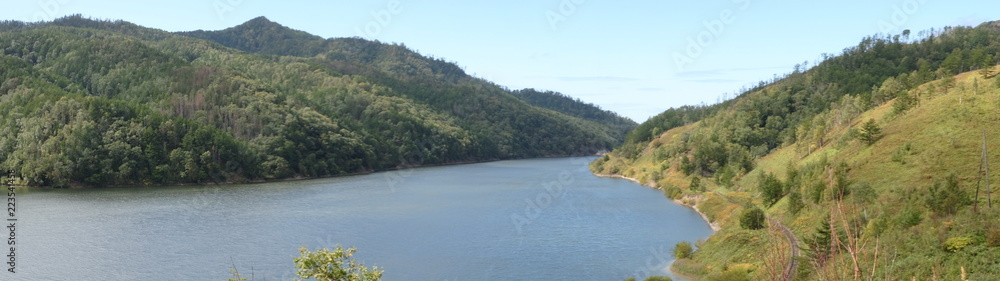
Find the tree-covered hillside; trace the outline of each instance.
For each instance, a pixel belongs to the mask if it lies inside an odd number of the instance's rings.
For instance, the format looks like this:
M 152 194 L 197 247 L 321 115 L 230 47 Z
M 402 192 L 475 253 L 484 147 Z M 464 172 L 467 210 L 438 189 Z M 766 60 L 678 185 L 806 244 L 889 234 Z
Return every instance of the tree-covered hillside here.
M 621 175 L 664 190 L 667 196 L 696 206 L 723 229 L 705 241 L 695 243 L 698 249 L 688 258 L 675 261 L 673 269 L 708 280 L 991 280 L 1000 276 L 1000 207 L 998 203 L 995 172 L 987 175 L 986 166 L 1000 166 L 1000 92 L 1000 21 L 974 26 L 927 31 L 914 37 L 908 30 L 898 35 L 869 37 L 835 56 L 829 55 L 809 69 L 806 62 L 782 78 L 764 82 L 729 101 L 710 106 L 671 109 L 645 122 L 629 133 L 625 144 L 590 165 L 596 173 Z M 757 209 L 764 210 L 767 219 L 760 217 Z
M 328 176 L 420 165 L 531 157 L 592 154 L 612 147 L 622 140 L 619 127 L 534 106 L 515 98 L 508 89 L 468 76 L 455 65 L 416 54 L 402 46 L 381 44 L 354 38 L 325 40 L 260 18 L 219 34 L 237 34 L 219 42 L 142 27 L 123 21 L 99 21 L 72 15 L 52 22 L 28 23 L 9 21 L 0 23 L 0 164 L 20 185 L 83 186 L 257 181 L 267 179 Z M 298 44 L 302 39 L 317 44 Z
M 540 91 L 533 89 L 524 89 L 511 92 L 516 97 L 532 105 L 553 110 L 587 120 L 591 120 L 610 127 L 615 130 L 615 139 L 623 139 L 627 133 L 636 127 L 636 123 L 629 119 L 621 116 L 614 112 L 603 110 L 598 106 L 575 99 L 557 92 L 547 91 Z

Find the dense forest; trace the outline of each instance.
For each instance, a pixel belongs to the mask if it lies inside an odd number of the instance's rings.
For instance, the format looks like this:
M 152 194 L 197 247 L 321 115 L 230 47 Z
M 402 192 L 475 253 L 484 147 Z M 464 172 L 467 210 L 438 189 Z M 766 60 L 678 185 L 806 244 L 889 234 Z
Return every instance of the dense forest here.
M 324 39 L 259 18 L 226 30 L 170 33 L 125 22 L 88 19 L 77 15 L 39 23 L 0 21 L 0 167 L 20 185 L 85 186 L 244 182 L 295 177 L 320 177 L 423 165 L 517 158 L 592 154 L 612 149 L 636 123 L 588 104 L 572 100 L 553 106 L 537 106 L 516 96 L 514 91 L 468 75 L 453 63 L 420 55 L 402 46 L 351 38 Z M 562 94 L 546 92 L 557 100 Z
M 594 173 L 620 175 L 663 190 L 667 197 L 695 206 L 722 229 L 707 240 L 694 242 L 695 252 L 679 256 L 672 269 L 707 280 L 994 280 L 1000 275 L 1000 215 L 995 186 L 991 187 L 988 166 L 1000 166 L 1000 77 L 1000 22 L 988 22 L 975 27 L 952 27 L 913 34 L 908 30 L 896 35 L 873 35 L 835 55 L 824 54 L 821 62 L 799 64 L 790 73 L 756 85 L 731 100 L 714 105 L 677 107 L 654 117 L 627 134 L 625 143 L 590 165 Z

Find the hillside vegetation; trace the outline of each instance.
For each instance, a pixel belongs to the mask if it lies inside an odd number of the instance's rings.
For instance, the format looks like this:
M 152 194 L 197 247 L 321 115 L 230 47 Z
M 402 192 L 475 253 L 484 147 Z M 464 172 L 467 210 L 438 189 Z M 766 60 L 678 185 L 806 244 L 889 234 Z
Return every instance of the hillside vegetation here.
M 0 169 L 21 185 L 72 186 L 242 182 L 299 177 L 321 177 L 423 165 L 517 158 L 592 154 L 609 150 L 621 141 L 633 122 L 588 104 L 544 108 L 522 101 L 508 89 L 466 74 L 457 65 L 418 54 L 404 47 L 354 38 L 324 39 L 259 18 L 229 29 L 174 34 L 121 21 L 101 21 L 72 16 L 50 22 L 30 23 L 6 21 L 0 24 Z
M 672 269 L 707 280 L 994 280 L 1000 277 L 1000 203 L 997 171 L 991 171 L 991 180 L 981 173 L 984 139 L 990 166 L 1000 167 L 1000 78 L 995 77 L 1000 71 L 1000 24 L 986 23 L 974 28 L 962 27 L 926 32 L 911 40 L 909 30 L 900 35 L 869 37 L 837 56 L 826 55 L 824 60 L 807 70 L 802 66 L 780 79 L 764 82 L 734 99 L 713 106 L 674 108 L 642 124 L 629 134 L 625 144 L 590 165 L 594 173 L 622 175 L 664 190 L 665 195 L 696 206 L 712 221 L 721 224 L 722 229 L 705 241 L 698 241 L 693 255 L 675 262 Z M 753 218 L 754 208 L 763 209 L 768 220 Z M 802 250 L 800 256 L 793 256 L 792 246 Z M 790 238 L 782 234 L 782 227 L 790 229 Z M 785 272 L 790 264 L 795 264 L 795 272 Z

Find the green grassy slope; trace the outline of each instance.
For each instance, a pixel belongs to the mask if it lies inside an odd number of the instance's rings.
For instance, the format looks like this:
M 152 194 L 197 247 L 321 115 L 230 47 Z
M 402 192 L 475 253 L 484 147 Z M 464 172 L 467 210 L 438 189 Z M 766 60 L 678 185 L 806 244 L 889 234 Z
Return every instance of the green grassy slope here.
M 834 141 L 807 154 L 793 145 L 779 149 L 758 160 L 756 167 L 727 187 L 708 179 L 701 180 L 701 188 L 690 189 L 690 177 L 678 171 L 679 161 L 655 161 L 653 143 L 637 161 L 626 164 L 612 156 L 591 166 L 598 172 L 619 174 L 650 181 L 657 176 L 649 176 L 665 167 L 655 184 L 675 198 L 686 195 L 700 197 L 699 208 L 723 226 L 722 230 L 701 244 L 693 259 L 678 261 L 674 268 L 687 273 L 715 278 L 734 266 L 749 271 L 748 276 L 756 280 L 770 280 L 772 271 L 787 262 L 788 256 L 775 255 L 775 249 L 787 249 L 784 239 L 774 230 L 742 230 L 737 219 L 743 207 L 723 199 L 719 194 L 724 194 L 738 203 L 763 205 L 759 181 L 760 174 L 775 174 L 785 186 L 785 194 L 798 193 L 802 208 L 796 213 L 790 212 L 791 196 L 784 196 L 767 210 L 768 214 L 788 226 L 803 243 L 807 254 L 802 258 L 797 280 L 852 280 L 853 265 L 846 236 L 857 236 L 863 277 L 888 278 L 892 280 L 927 280 L 935 276 L 944 280 L 958 280 L 963 267 L 969 280 L 990 280 L 1000 275 L 1000 199 L 997 172 L 992 171 L 993 208 L 986 207 L 985 179 L 979 195 L 979 213 L 972 212 L 985 129 L 991 167 L 1000 165 L 1000 107 L 1000 87 L 994 78 L 985 80 L 974 71 L 956 76 L 956 87 L 946 93 L 938 88 L 939 80 L 914 89 L 920 94 L 918 106 L 902 113 L 893 113 L 893 101 L 860 114 L 853 122 L 832 129 L 826 136 Z M 813 250 L 807 242 L 814 237 L 821 224 L 830 222 L 831 218 L 845 245 L 836 246 L 840 254 L 832 256 L 823 267 L 807 255 Z M 934 211 L 929 203 L 936 195 L 930 191 L 935 181 L 942 182 L 950 173 L 955 175 L 967 201 L 958 204 L 955 214 Z M 864 121 L 874 119 L 883 130 L 882 137 L 871 146 L 855 137 Z M 702 126 L 698 123 L 667 131 L 653 142 L 667 142 Z M 847 194 L 841 199 L 836 198 L 837 168 L 845 164 Z M 947 240 L 968 238 L 971 244 L 953 253 L 946 248 Z M 789 180 L 789 170 L 796 171 L 794 179 Z
M 900 87 L 892 81 L 877 84 L 871 92 L 846 95 L 823 110 L 812 112 L 790 130 L 776 130 L 776 147 L 747 154 L 737 144 L 755 135 L 732 125 L 762 109 L 752 100 L 785 99 L 777 93 L 793 84 L 797 74 L 765 85 L 723 105 L 710 107 L 707 116 L 666 127 L 646 141 L 631 142 L 591 164 L 595 173 L 624 175 L 663 189 L 666 196 L 692 201 L 709 219 L 722 225 L 722 231 L 699 243 L 693 258 L 676 261 L 674 270 L 706 280 L 779 280 L 790 259 L 789 244 L 777 227 L 779 223 L 790 228 L 803 251 L 792 280 L 957 280 L 992 280 L 1000 278 L 1000 198 L 997 194 L 998 171 L 991 171 L 993 208 L 987 208 L 985 178 L 980 183 L 979 170 L 985 130 L 991 169 L 1000 163 L 1000 79 L 978 70 Z M 746 206 L 758 206 L 775 220 L 771 227 L 757 230 L 742 229 L 739 219 Z M 861 139 L 864 123 L 873 119 L 882 132 L 871 145 Z M 769 197 L 761 179 L 772 174 L 779 184 L 775 194 Z M 717 149 L 726 162 L 698 160 L 713 155 Z M 883 95 L 884 102 L 872 102 L 866 107 L 862 98 Z M 832 229 L 830 236 L 821 234 L 824 224 Z M 979 28 L 992 33 L 995 26 L 985 24 Z M 750 165 L 738 164 L 741 157 L 748 157 Z M 978 212 L 973 210 L 979 185 Z M 801 74 L 808 77 L 819 71 L 814 69 Z M 949 175 L 954 175 L 953 185 L 949 185 Z M 916 67 L 910 77 L 921 72 Z M 986 40 L 988 46 L 999 42 Z M 885 95 L 892 86 L 894 94 Z M 697 177 L 698 187 L 691 186 Z

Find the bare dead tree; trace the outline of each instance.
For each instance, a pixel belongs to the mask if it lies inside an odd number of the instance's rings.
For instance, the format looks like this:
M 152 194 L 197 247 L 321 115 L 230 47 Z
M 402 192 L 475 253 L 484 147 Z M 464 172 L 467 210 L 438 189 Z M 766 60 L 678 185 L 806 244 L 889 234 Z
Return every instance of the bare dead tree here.
M 782 230 L 777 224 L 771 223 L 769 219 L 769 230 L 768 234 L 771 241 L 771 250 L 760 254 L 759 258 L 763 261 L 763 266 L 762 275 L 769 280 L 790 280 L 790 276 L 784 276 L 792 273 L 786 273 L 786 266 L 792 257 L 790 257 L 790 246 L 784 237 Z

